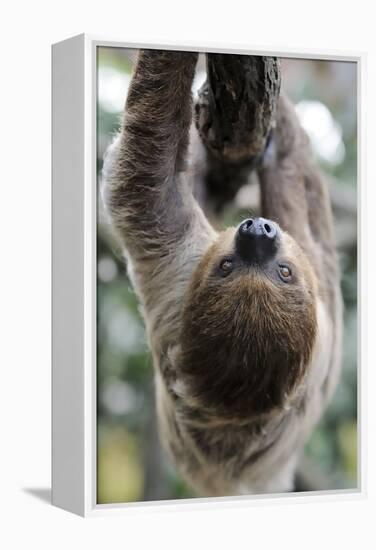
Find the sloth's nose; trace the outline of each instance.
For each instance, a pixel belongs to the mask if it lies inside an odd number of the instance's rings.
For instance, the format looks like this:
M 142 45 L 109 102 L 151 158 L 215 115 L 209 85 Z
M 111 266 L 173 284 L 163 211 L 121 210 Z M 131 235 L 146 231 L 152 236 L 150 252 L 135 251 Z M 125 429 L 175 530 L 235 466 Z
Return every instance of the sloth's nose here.
M 267 219 L 261 218 L 250 218 L 242 222 L 239 227 L 236 238 L 236 248 L 242 258 L 248 261 L 264 261 L 274 255 L 277 249 L 278 241 L 278 235 L 279 231 L 277 225 L 273 222 Z

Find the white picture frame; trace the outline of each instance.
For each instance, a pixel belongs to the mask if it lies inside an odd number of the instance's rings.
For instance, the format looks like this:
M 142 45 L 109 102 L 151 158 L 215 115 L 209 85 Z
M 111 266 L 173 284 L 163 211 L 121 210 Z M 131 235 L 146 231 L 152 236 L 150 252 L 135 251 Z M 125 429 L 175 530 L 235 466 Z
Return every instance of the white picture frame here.
M 365 54 L 344 55 L 340 52 L 262 49 L 254 48 L 249 44 L 241 48 L 215 44 L 137 44 L 85 35 L 80 35 L 53 45 L 52 50 L 52 215 L 53 219 L 52 290 L 53 299 L 52 340 L 52 501 L 54 505 L 83 516 L 113 513 L 114 511 L 166 506 L 172 509 L 183 505 L 196 508 L 229 505 L 250 506 L 273 499 L 274 504 L 311 499 L 333 500 L 365 497 L 366 491 L 364 439 L 365 375 L 361 361 L 364 344 L 361 327 L 364 316 L 365 275 L 364 264 L 364 201 L 362 135 L 364 116 L 362 106 Z M 246 496 L 104 505 L 96 502 L 96 426 L 97 420 L 96 401 L 96 169 L 96 54 L 98 46 L 187 50 L 203 52 L 244 53 L 287 57 L 351 61 L 357 63 L 358 85 L 358 309 L 358 487 L 354 490 L 321 491 L 313 493 Z

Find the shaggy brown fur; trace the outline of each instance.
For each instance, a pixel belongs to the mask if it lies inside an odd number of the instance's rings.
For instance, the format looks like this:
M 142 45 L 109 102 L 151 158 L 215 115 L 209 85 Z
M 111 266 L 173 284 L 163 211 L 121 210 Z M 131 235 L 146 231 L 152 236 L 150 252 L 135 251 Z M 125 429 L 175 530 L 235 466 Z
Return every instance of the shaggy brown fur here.
M 104 169 L 104 201 L 127 258 L 129 273 L 142 305 L 155 367 L 158 414 L 162 441 L 171 454 L 182 474 L 200 494 L 212 495 L 291 490 L 295 468 L 303 445 L 331 395 L 338 376 L 341 341 L 341 302 L 337 262 L 332 233 L 332 218 L 326 190 L 311 158 L 307 139 L 288 100 L 281 95 L 278 106 L 277 125 L 259 170 L 263 215 L 277 223 L 278 238 L 275 252 L 264 261 L 244 260 L 237 247 L 238 227 L 219 233 L 213 229 L 193 195 L 195 176 L 187 163 L 189 132 L 192 117 L 191 90 L 197 54 L 179 52 L 143 51 L 139 57 L 128 96 L 122 129 L 106 155 Z M 292 275 L 284 280 L 280 275 L 280 265 L 289 266 Z
M 190 388 L 190 393 L 198 399 L 203 407 L 210 409 L 219 416 L 247 418 L 283 407 L 286 403 L 286 396 L 290 397 L 305 374 L 305 366 L 309 364 L 316 334 L 315 290 L 317 285 L 313 272 L 302 253 L 286 234 L 284 240 L 292 246 L 288 252 L 283 248 L 270 265 L 250 266 L 236 257 L 237 264 L 230 276 L 223 278 L 218 272 L 219 259 L 233 254 L 235 235 L 234 229 L 229 229 L 220 243 L 216 241 L 204 256 L 194 273 L 183 308 L 181 345 L 180 370 Z M 294 267 L 295 283 L 286 285 L 278 276 L 274 265 L 281 262 Z

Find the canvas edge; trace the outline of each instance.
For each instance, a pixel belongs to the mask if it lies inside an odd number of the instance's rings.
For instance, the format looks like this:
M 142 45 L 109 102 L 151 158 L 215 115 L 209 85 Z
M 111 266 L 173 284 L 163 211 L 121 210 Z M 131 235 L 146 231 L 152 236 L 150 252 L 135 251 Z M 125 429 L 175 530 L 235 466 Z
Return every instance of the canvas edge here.
M 83 214 L 84 202 L 84 116 L 85 94 L 84 71 L 84 36 L 78 36 L 52 46 L 52 434 L 52 504 L 81 515 L 85 512 L 83 497 L 85 484 L 83 463 L 85 439 L 84 412 L 84 373 L 82 367 L 84 360 L 84 330 L 85 320 L 83 306 L 84 275 L 84 218 Z

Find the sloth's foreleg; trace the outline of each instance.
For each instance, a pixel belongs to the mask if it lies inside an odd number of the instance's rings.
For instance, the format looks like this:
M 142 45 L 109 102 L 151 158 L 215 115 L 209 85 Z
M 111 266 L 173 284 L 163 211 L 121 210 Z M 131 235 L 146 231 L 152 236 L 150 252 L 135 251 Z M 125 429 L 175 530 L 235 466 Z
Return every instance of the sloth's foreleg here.
M 130 256 L 135 259 L 169 253 L 171 244 L 182 236 L 190 222 L 192 206 L 191 194 L 179 180 L 180 173 L 183 169 L 192 114 L 191 97 L 191 86 L 198 54 L 193 53 L 146 50 L 140 52 L 127 98 L 123 123 L 120 133 L 106 156 L 104 166 L 104 178 L 105 182 L 104 197 L 113 225 Z
M 276 127 L 272 133 L 271 139 L 258 171 L 261 188 L 261 202 L 263 216 L 270 218 L 278 222 L 283 230 L 287 231 L 306 249 L 312 246 L 311 235 L 309 223 L 309 213 L 305 190 L 305 173 L 309 148 L 306 136 L 300 126 L 292 104 L 282 95 L 278 104 Z
M 159 347 L 166 347 L 179 328 L 178 317 L 182 300 L 190 275 L 207 244 L 213 239 L 214 231 L 195 200 L 185 172 L 185 164 L 192 113 L 191 88 L 198 54 L 192 53 L 148 50 L 140 52 L 127 97 L 123 123 L 119 134 L 106 154 L 103 172 L 104 201 L 108 210 L 111 223 L 127 260 L 128 273 L 142 305 L 146 323 Z

